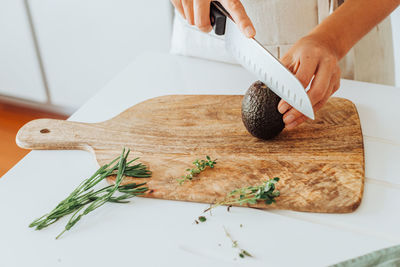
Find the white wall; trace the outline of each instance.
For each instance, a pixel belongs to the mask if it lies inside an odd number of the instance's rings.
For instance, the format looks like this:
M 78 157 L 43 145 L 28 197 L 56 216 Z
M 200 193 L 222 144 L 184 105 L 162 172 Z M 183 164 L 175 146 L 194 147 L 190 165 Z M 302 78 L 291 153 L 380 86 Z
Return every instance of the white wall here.
M 400 7 L 398 7 L 391 15 L 391 20 L 393 32 L 393 45 L 394 49 L 395 65 L 395 75 L 396 73 L 395 82 L 396 86 L 400 87 Z

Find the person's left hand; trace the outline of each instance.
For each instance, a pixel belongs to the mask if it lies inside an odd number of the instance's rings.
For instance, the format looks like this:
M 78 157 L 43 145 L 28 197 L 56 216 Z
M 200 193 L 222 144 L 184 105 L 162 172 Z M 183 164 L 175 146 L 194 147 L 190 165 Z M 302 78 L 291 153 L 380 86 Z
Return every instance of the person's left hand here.
M 296 76 L 306 89 L 312 79 L 311 87 L 307 93 L 313 106 L 314 112 L 318 111 L 327 101 L 332 94 L 337 91 L 340 85 L 340 69 L 338 65 L 338 60 L 334 49 L 327 43 L 322 40 L 318 36 L 308 35 L 297 41 L 285 55 L 281 58 L 281 62 Z M 307 117 L 289 105 L 286 101 L 281 100 L 278 106 L 279 113 L 284 114 L 283 118 L 286 129 L 291 130 L 305 121 Z

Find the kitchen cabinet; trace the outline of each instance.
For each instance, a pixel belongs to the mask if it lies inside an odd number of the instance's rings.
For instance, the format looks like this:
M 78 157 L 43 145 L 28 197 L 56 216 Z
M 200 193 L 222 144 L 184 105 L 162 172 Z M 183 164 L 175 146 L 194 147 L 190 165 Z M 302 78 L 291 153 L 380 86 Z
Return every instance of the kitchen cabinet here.
M 28 14 L 23 0 L 1 0 L 0 3 L 0 96 L 5 96 L 28 100 L 43 103 L 47 101 L 46 91 L 43 83 L 41 71 L 33 37 L 30 26 Z
M 30 7 L 46 75 L 52 104 L 75 109 L 79 107 L 100 88 L 145 50 L 161 51 L 165 52 L 169 50 L 170 30 L 172 23 L 172 6 L 168 0 L 146 1 L 118 0 L 29 0 Z
M 395 71 L 395 83 L 397 87 L 400 87 L 400 7 L 397 7 L 397 8 L 391 15 L 392 32 L 393 40 L 394 53 Z

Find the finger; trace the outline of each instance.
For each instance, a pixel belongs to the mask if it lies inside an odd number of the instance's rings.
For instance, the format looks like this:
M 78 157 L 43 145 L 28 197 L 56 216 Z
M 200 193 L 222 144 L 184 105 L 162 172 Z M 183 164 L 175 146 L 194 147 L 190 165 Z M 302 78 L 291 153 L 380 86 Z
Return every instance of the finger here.
M 300 81 L 304 88 L 306 88 L 310 82 L 317 68 L 317 61 L 313 59 L 308 59 L 306 58 L 301 64 L 297 63 L 294 66 L 294 71 L 295 75 L 299 81 Z M 278 111 L 282 114 L 286 113 L 290 108 L 290 105 L 286 102 L 281 101 L 278 105 Z
M 325 105 L 328 100 L 338 89 L 340 85 L 340 70 L 339 72 L 335 72 L 331 79 L 329 89 L 326 94 L 321 101 L 318 102 L 313 108 L 315 112 L 319 110 Z
M 311 80 L 316 73 L 318 66 L 318 60 L 317 58 L 305 56 L 301 58 L 299 62 L 294 66 L 294 73 L 296 77 L 300 82 L 303 86 L 305 88 L 308 86 Z
M 255 29 L 243 6 L 239 0 L 220 0 L 221 4 L 222 4 L 231 16 L 244 35 L 250 38 L 254 37 L 256 33 Z
M 193 0 L 182 0 L 182 4 L 185 15 L 186 20 L 187 20 L 190 25 L 194 25 L 194 21 L 193 6 Z
M 330 92 L 326 94 L 323 99 L 322 99 L 317 103 L 313 106 L 313 108 L 315 112 L 319 111 L 326 103 L 332 94 L 333 86 L 332 87 L 329 91 Z
M 338 92 L 338 90 L 340 87 L 340 81 L 336 83 L 333 89 L 332 96 L 337 90 Z
M 172 3 L 177 11 L 181 14 L 184 19 L 186 19 L 183 8 L 181 1 L 182 0 L 171 0 Z
M 283 65 L 291 72 L 294 74 L 297 72 L 300 64 L 300 61 L 296 60 L 297 61 L 293 61 L 292 57 L 288 56 L 286 56 L 280 59 L 280 60 Z
M 335 70 L 334 70 L 330 80 L 329 87 L 324 96 L 320 101 L 313 106 L 314 111 L 316 112 L 322 108 L 328 100 L 338 89 L 340 85 L 340 73 L 341 73 L 340 69 L 336 64 Z
M 285 127 L 286 129 L 291 130 L 296 127 L 298 126 L 307 120 L 307 117 L 303 115 L 301 116 L 291 123 Z
M 341 75 L 341 68 L 340 70 L 339 66 L 337 66 L 336 78 L 336 82 L 334 86 L 332 91 L 332 95 L 340 88 L 340 84 L 341 80 L 340 81 Z
M 291 54 L 288 52 L 280 58 L 281 63 L 286 67 L 288 68 L 294 64 L 295 62 L 293 60 L 292 54 Z
M 206 32 L 210 32 L 212 28 L 211 24 L 210 23 L 210 4 L 211 0 L 195 0 L 194 3 L 194 20 L 195 24 L 201 31 Z
M 289 125 L 298 119 L 302 116 L 304 116 L 303 114 L 294 108 L 293 107 L 289 107 L 291 108 L 284 114 L 283 119 L 284 122 L 287 127 Z
M 278 111 L 282 114 L 284 114 L 288 109 L 289 111 L 290 106 L 287 102 L 282 99 L 281 99 L 278 105 Z
M 318 69 L 313 80 L 311 84 L 310 90 L 307 93 L 313 106 L 322 100 L 326 94 L 326 91 L 329 89 L 330 81 L 334 71 L 334 67 L 337 65 L 332 63 L 334 62 L 324 60 L 323 62 L 322 60 L 318 66 Z
M 285 54 L 280 60 L 283 65 L 293 73 L 295 74 L 298 69 L 299 65 L 299 61 L 296 61 L 294 62 L 291 56 L 287 54 Z M 281 99 L 278 105 L 278 111 L 282 114 L 284 114 L 288 109 L 289 111 L 290 106 L 287 102 L 282 99 Z

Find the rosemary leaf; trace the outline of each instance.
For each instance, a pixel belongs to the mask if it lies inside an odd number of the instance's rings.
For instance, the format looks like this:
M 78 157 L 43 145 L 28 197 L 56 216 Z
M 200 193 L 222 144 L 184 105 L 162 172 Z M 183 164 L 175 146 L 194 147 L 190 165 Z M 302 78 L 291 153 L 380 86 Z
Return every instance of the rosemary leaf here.
M 90 177 L 81 182 L 78 186 L 67 198 L 63 200 L 49 213 L 33 221 L 29 226 L 30 227 L 40 230 L 56 222 L 64 216 L 72 214 L 64 230 L 55 238 L 57 239 L 63 234 L 70 229 L 84 216 L 108 202 L 117 203 L 128 203 L 127 199 L 144 194 L 149 190 L 145 183 L 134 183 L 123 185 L 121 184 L 125 176 L 129 176 L 141 178 L 147 178 L 151 176 L 151 172 L 147 168 L 147 166 L 140 163 L 134 164 L 138 157 L 128 162 L 127 160 L 130 150 L 125 151 L 125 147 L 120 156 L 109 163 L 101 167 Z M 115 185 L 106 186 L 96 191 L 92 188 L 111 175 L 116 175 Z M 113 196 L 117 192 L 122 193 L 118 196 Z

